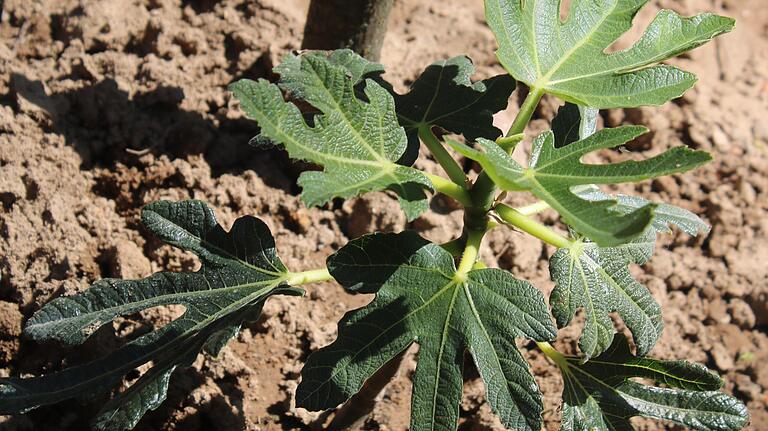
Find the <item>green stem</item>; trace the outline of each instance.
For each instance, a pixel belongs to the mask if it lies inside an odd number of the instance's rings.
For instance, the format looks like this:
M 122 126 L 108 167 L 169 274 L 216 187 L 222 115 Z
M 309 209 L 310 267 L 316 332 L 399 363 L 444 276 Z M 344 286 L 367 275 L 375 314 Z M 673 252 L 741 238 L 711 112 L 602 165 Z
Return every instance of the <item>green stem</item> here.
M 515 146 L 525 138 L 525 133 L 520 133 L 511 136 L 505 137 L 501 137 L 496 139 L 496 143 L 509 153 L 510 153 L 514 150 Z
M 565 356 L 554 348 L 549 342 L 536 342 L 537 345 L 542 352 L 556 364 L 559 368 L 564 369 L 568 369 L 569 365 Z
M 441 166 L 445 171 L 450 179 L 459 186 L 464 187 L 467 183 L 467 177 L 463 170 L 452 156 L 451 156 L 432 131 L 430 126 L 426 125 L 421 125 L 418 130 L 418 135 Z
M 504 204 L 500 204 L 496 206 L 495 211 L 502 221 L 520 229 L 543 241 L 559 248 L 570 248 L 574 242 L 555 232 L 548 227 Z
M 531 89 L 506 135 L 507 139 L 524 132 L 527 125 L 531 118 L 543 95 L 543 90 L 539 89 Z M 490 209 L 496 189 L 496 185 L 486 172 L 482 172 L 478 177 L 472 189 L 473 200 L 475 205 L 486 210 Z M 511 145 L 512 150 L 515 145 Z
M 305 284 L 329 281 L 335 279 L 330 274 L 327 268 L 322 268 L 318 269 L 294 273 L 293 272 L 289 273 L 286 279 L 286 283 L 293 286 L 297 286 Z
M 529 93 L 523 103 L 513 123 L 505 136 L 510 137 L 523 133 L 541 99 L 544 94 L 544 90 L 537 88 L 531 88 Z
M 526 216 L 534 215 L 544 211 L 552 207 L 549 204 L 543 201 L 538 201 L 538 202 L 522 207 L 516 209 L 516 211 Z
M 456 277 L 461 280 L 465 279 L 467 274 L 473 269 L 478 257 L 480 248 L 485 231 L 483 230 L 468 230 L 467 243 L 456 273 Z
M 443 177 L 425 172 L 422 173 L 432 182 L 435 191 L 446 195 L 455 199 L 463 205 L 468 206 L 472 206 L 472 200 L 470 194 L 465 188 Z

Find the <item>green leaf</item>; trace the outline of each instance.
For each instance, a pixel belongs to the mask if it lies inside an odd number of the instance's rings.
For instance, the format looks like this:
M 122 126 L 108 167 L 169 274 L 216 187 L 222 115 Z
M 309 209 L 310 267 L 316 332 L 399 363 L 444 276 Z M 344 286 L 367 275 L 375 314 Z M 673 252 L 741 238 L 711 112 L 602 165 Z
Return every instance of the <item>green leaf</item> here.
M 603 192 L 596 186 L 583 186 L 573 190 L 580 198 L 590 201 L 614 200 L 616 204 L 610 209 L 624 215 L 650 204 L 655 205 L 654 216 L 652 224 L 654 230 L 659 233 L 671 233 L 670 225 L 675 226 L 689 235 L 694 236 L 701 234 L 708 234 L 711 227 L 698 216 L 690 211 L 676 206 L 664 203 L 654 203 L 638 196 L 620 195 L 611 196 Z
M 412 231 L 398 234 L 373 234 L 354 240 L 328 259 L 329 271 L 350 292 L 376 293 L 376 297 L 369 305 L 347 314 L 340 323 L 337 341 L 311 354 L 302 372 L 302 380 L 297 390 L 297 405 L 312 410 L 333 408 L 350 398 L 376 370 L 415 342 L 419 345 L 418 364 L 414 376 L 410 430 L 456 430 L 463 384 L 464 352 L 470 352 L 485 383 L 490 405 L 507 427 L 519 430 L 540 430 L 542 408 L 541 396 L 527 365 L 515 345 L 515 337 L 526 337 L 536 340 L 552 340 L 556 334 L 541 293 L 527 282 L 515 279 L 510 273 L 496 269 L 474 270 L 465 275 L 457 274 L 452 255 L 439 246 L 428 242 Z
M 328 61 L 333 64 L 340 66 L 347 70 L 348 75 L 354 86 L 368 78 L 377 78 L 386 71 L 382 64 L 370 61 L 361 56 L 349 49 L 339 49 L 330 52 L 328 56 Z M 295 61 L 300 62 L 299 57 L 292 55 L 285 57 L 285 62 Z
M 590 136 L 596 132 L 597 126 L 598 109 L 567 103 L 560 107 L 552 122 L 551 128 L 555 138 L 555 147 L 560 148 Z
M 613 247 L 601 247 L 591 242 L 578 242 L 568 249 L 558 249 L 550 259 L 550 275 L 555 284 L 550 299 L 553 314 L 559 327 L 567 326 L 571 321 L 577 309 L 583 306 L 585 314 L 585 322 L 579 342 L 579 346 L 586 360 L 595 356 L 609 348 L 615 331 L 609 313 L 616 312 L 623 320 L 632 333 L 639 355 L 645 355 L 654 346 L 663 328 L 661 309 L 648 290 L 634 279 L 629 270 L 629 264 L 642 264 L 648 261 L 653 254 L 655 243 L 655 233 L 647 232 L 630 243 Z
M 714 431 L 740 430 L 749 420 L 747 408 L 735 398 L 717 391 L 722 385 L 720 378 L 708 371 L 704 366 L 684 361 L 666 361 L 636 357 L 631 354 L 625 336 L 617 334 L 611 346 L 604 354 L 585 363 L 578 358 L 569 357 L 562 371 L 564 378 L 562 429 L 571 431 L 592 430 L 634 430 L 629 419 L 635 415 L 675 422 L 697 430 Z M 668 386 L 664 388 L 647 385 L 630 380 L 637 377 L 653 380 Z
M 431 182 L 419 171 L 396 163 L 406 151 L 407 141 L 405 132 L 398 122 L 392 97 L 385 88 L 370 79 L 365 79 L 363 92 L 366 101 L 356 97 L 354 76 L 361 76 L 359 70 L 367 70 L 356 62 L 354 67 L 329 60 L 324 53 L 311 52 L 297 57 L 290 57 L 274 70 L 281 75 L 280 86 L 288 90 L 293 98 L 311 104 L 319 113 L 311 118 L 312 127 L 308 124 L 295 104 L 285 101 L 279 88 L 263 79 L 258 81 L 242 80 L 231 85 L 230 89 L 239 100 L 245 113 L 260 124 L 262 137 L 284 146 L 292 158 L 305 160 L 323 166 L 323 171 L 303 172 L 297 183 L 303 188 L 302 199 L 307 205 L 321 205 L 336 197 L 349 198 L 366 192 L 388 189 L 396 193 L 409 220 L 413 219 L 428 208 L 424 188 L 432 188 Z
M 228 232 L 218 225 L 211 209 L 199 201 L 170 202 L 161 201 L 147 205 L 142 212 L 142 222 L 148 230 L 170 244 L 196 254 L 202 263 L 201 269 L 193 273 L 161 272 L 140 280 L 105 279 L 97 282 L 89 289 L 76 295 L 54 299 L 32 316 L 25 329 L 25 335 L 37 341 L 55 340 L 68 345 L 81 344 L 100 327 L 111 322 L 114 318 L 158 306 L 175 304 L 185 306 L 184 315 L 163 327 L 144 335 L 102 358 L 40 377 L 0 379 L 0 414 L 18 413 L 71 398 L 103 394 L 121 382 L 124 376 L 141 365 L 152 362 L 151 368 L 127 390 L 107 404 L 93 424 L 99 430 L 120 430 L 132 428 L 146 412 L 159 406 L 165 398 L 170 376 L 176 368 L 191 365 L 200 350 L 205 349 L 215 354 L 234 335 L 243 321 L 256 319 L 266 298 L 275 293 L 301 294 L 302 290 L 291 288 L 285 284 L 288 273 L 276 254 L 274 241 L 266 225 L 254 217 L 241 217 Z
M 630 29 L 634 17 L 648 0 L 575 0 L 571 2 L 567 19 L 560 22 L 560 0 L 485 0 L 486 18 L 499 44 L 497 56 L 502 64 L 515 79 L 525 83 L 535 90 L 542 90 L 572 103 L 602 109 L 662 104 L 681 95 L 696 82 L 695 76 L 674 67 L 658 63 L 704 44 L 717 35 L 730 31 L 734 25 L 733 19 L 705 13 L 691 18 L 683 18 L 669 10 L 661 10 L 641 38 L 630 48 L 612 53 L 605 52 L 623 33 Z
M 452 145 L 457 151 L 481 164 L 488 174 L 499 187 L 506 190 L 528 190 L 554 208 L 571 227 L 603 246 L 614 246 L 628 242 L 642 233 L 651 222 L 653 216 L 654 204 L 645 205 L 626 214 L 610 210 L 616 203 L 611 200 L 588 201 L 580 197 L 571 190 L 574 186 L 593 184 L 611 184 L 640 181 L 690 170 L 712 160 L 708 153 L 701 151 L 693 151 L 686 147 L 676 147 L 654 157 L 640 161 L 627 161 L 611 164 L 585 164 L 580 161 L 586 154 L 602 149 L 617 147 L 637 137 L 646 131 L 644 127 L 627 126 L 611 129 L 604 129 L 588 137 L 561 148 L 556 148 L 554 134 L 550 131 L 542 133 L 535 139 L 528 168 L 523 168 L 499 146 L 491 141 L 480 139 L 477 142 L 484 152 L 456 144 Z
M 475 83 L 470 82 L 475 70 L 472 60 L 465 56 L 459 56 L 450 59 L 436 62 L 429 66 L 413 84 L 409 93 L 395 96 L 398 115 L 409 136 L 418 139 L 416 135 L 420 126 L 438 126 L 453 133 L 460 134 L 471 141 L 481 137 L 488 139 L 496 139 L 503 133 L 493 125 L 493 115 L 506 108 L 511 94 L 515 87 L 515 81 L 508 75 L 500 75 Z

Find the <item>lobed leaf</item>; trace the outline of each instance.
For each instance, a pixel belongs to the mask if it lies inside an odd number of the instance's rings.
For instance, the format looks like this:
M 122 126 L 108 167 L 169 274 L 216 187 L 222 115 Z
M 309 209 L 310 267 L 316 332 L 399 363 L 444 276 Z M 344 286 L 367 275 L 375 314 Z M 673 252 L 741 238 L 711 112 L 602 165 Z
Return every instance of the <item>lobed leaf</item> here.
M 640 161 L 627 161 L 611 164 L 583 164 L 580 159 L 587 154 L 602 149 L 617 147 L 644 133 L 646 128 L 634 126 L 626 126 L 612 129 L 604 129 L 588 137 L 560 148 L 556 148 L 554 134 L 550 131 L 540 134 L 534 142 L 528 168 L 523 168 L 499 146 L 491 141 L 480 139 L 477 142 L 484 152 L 453 143 L 454 148 L 465 156 L 478 162 L 499 187 L 506 190 L 528 190 L 554 208 L 571 227 L 602 246 L 613 246 L 626 243 L 644 232 L 653 219 L 654 204 L 648 204 L 625 214 L 611 210 L 616 201 L 608 200 L 588 201 L 571 191 L 574 186 L 594 184 L 611 184 L 640 181 L 690 170 L 712 160 L 708 153 L 701 151 L 693 151 L 686 147 L 676 147 L 654 157 Z
M 711 227 L 698 216 L 690 211 L 676 206 L 664 203 L 654 203 L 655 207 L 652 228 L 659 233 L 671 233 L 670 225 L 674 225 L 689 235 L 695 236 L 701 234 L 708 234 Z M 640 197 L 625 195 L 618 195 L 612 196 L 605 193 L 595 186 L 587 186 L 575 189 L 574 193 L 583 199 L 590 201 L 599 201 L 612 200 L 617 203 L 610 209 L 623 214 L 627 214 L 653 203 Z
M 550 304 L 558 326 L 563 327 L 569 324 L 578 308 L 584 307 L 585 321 L 579 343 L 579 347 L 586 360 L 599 354 L 608 348 L 613 338 L 614 324 L 608 313 L 617 312 L 632 333 L 639 354 L 644 355 L 650 351 L 660 336 L 663 326 L 661 309 L 648 290 L 634 279 L 629 270 L 629 264 L 642 264 L 648 261 L 653 254 L 655 243 L 655 233 L 647 232 L 630 243 L 613 247 L 601 247 L 591 242 L 578 242 L 570 248 L 557 250 L 550 259 L 550 274 L 555 286 L 550 298 Z
M 716 36 L 731 31 L 734 25 L 733 19 L 711 14 L 703 14 L 690 18 L 683 18 L 669 10 L 661 10 L 639 40 L 630 48 L 612 53 L 605 52 L 623 34 L 631 28 L 633 18 L 648 0 L 575 0 L 571 2 L 566 20 L 560 21 L 560 0 L 525 1 L 521 0 L 485 0 L 486 19 L 496 37 L 499 46 L 497 56 L 502 64 L 515 79 L 525 83 L 536 91 L 540 90 L 557 96 L 571 103 L 602 109 L 662 104 L 680 96 L 697 81 L 694 75 L 671 66 L 658 64 L 663 61 L 704 44 Z
M 311 354 L 302 372 L 302 379 L 296 394 L 297 405 L 312 410 L 333 408 L 350 398 L 375 371 L 415 342 L 419 345 L 418 363 L 414 376 L 410 430 L 456 430 L 463 384 L 464 352 L 470 353 L 485 383 L 489 403 L 506 427 L 521 430 L 539 430 L 541 425 L 541 395 L 525 361 L 515 346 L 515 337 L 523 336 L 536 340 L 552 340 L 556 334 L 541 293 L 527 282 L 515 279 L 510 273 L 496 269 L 474 270 L 463 276 L 457 273 L 451 253 L 411 232 L 397 234 L 373 234 L 354 240 L 328 259 L 329 271 L 350 292 L 375 293 L 375 299 L 367 306 L 346 314 L 339 324 L 338 338 L 330 345 Z
M 472 83 L 471 78 L 475 71 L 472 61 L 466 56 L 459 56 L 449 59 L 436 62 L 429 66 L 412 85 L 409 93 L 395 96 L 398 115 L 410 138 L 418 142 L 417 131 L 420 126 L 438 126 L 453 133 L 461 134 L 470 141 L 479 138 L 496 139 L 503 133 L 493 125 L 493 115 L 507 107 L 509 98 L 515 87 L 515 81 L 508 75 L 500 75 L 478 82 Z
M 100 359 L 39 377 L 0 379 L 0 414 L 18 413 L 71 398 L 100 395 L 120 383 L 125 375 L 140 366 L 151 362 L 152 366 L 144 375 L 106 405 L 94 422 L 94 428 L 101 430 L 131 429 L 147 411 L 158 407 L 165 399 L 170 377 L 176 368 L 190 365 L 203 348 L 215 355 L 237 331 L 243 321 L 257 319 L 263 303 L 269 296 L 277 293 L 300 294 L 301 290 L 290 288 L 285 282 L 288 272 L 277 256 L 274 241 L 266 225 L 254 217 L 241 217 L 228 233 L 217 223 L 213 211 L 200 201 L 169 202 L 161 201 L 147 205 L 142 212 L 142 222 L 147 229 L 171 245 L 195 253 L 203 265 L 194 273 L 161 272 L 140 280 L 105 279 L 97 282 L 89 289 L 76 295 L 54 299 L 32 316 L 25 329 L 25 335 L 37 341 L 56 340 L 68 345 L 81 344 L 100 327 L 117 317 L 134 313 L 155 306 L 176 304 L 185 306 L 184 314 L 166 326 L 142 336 Z
M 275 71 L 280 74 L 280 86 L 289 91 L 293 98 L 311 105 L 320 112 L 311 118 L 312 126 L 308 124 L 295 104 L 285 101 L 279 88 L 265 80 L 254 81 L 243 79 L 231 85 L 230 89 L 239 100 L 245 113 L 260 124 L 262 137 L 284 146 L 292 158 L 305 160 L 323 166 L 323 171 L 303 172 L 297 183 L 303 188 L 302 199 L 307 205 L 321 205 L 336 197 L 347 198 L 367 192 L 388 189 L 396 192 L 409 221 L 428 208 L 424 189 L 432 187 L 431 182 L 418 170 L 395 163 L 406 153 L 407 141 L 405 132 L 398 122 L 393 98 L 386 89 L 371 79 L 364 79 L 362 93 L 364 100 L 358 97 L 355 89 L 357 81 L 369 73 L 378 71 L 377 67 L 363 64 L 359 57 L 347 56 L 330 59 L 322 52 L 310 52 L 299 56 L 288 57 Z
M 634 430 L 629 418 L 639 416 L 665 420 L 688 426 L 694 429 L 708 431 L 740 430 L 749 420 L 747 408 L 735 398 L 717 391 L 722 385 L 720 378 L 708 371 L 704 366 L 684 361 L 664 361 L 632 356 L 626 338 L 617 333 L 610 348 L 598 357 L 584 363 L 578 358 L 568 357 L 566 363 L 561 365 L 564 378 L 562 430 Z M 631 380 L 638 377 L 649 379 L 665 384 L 665 388 L 645 385 Z

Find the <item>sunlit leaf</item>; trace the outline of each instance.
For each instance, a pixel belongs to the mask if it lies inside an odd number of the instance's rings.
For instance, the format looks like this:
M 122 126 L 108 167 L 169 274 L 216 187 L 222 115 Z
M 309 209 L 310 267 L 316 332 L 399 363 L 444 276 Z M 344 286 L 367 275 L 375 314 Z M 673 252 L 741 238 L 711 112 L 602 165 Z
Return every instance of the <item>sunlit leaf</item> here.
M 655 207 L 652 225 L 657 233 L 671 233 L 670 225 L 675 226 L 689 235 L 693 236 L 709 233 L 711 227 L 698 216 L 690 211 L 676 206 L 664 203 L 654 203 Z M 653 203 L 639 196 L 619 195 L 612 196 L 605 193 L 595 186 L 586 186 L 575 189 L 574 193 L 587 201 L 598 201 L 613 200 L 617 203 L 610 209 L 623 214 L 627 214 Z
M 675 147 L 659 155 L 640 161 L 631 160 L 610 164 L 586 164 L 580 161 L 586 154 L 602 149 L 617 147 L 644 133 L 646 128 L 634 126 L 627 126 L 611 129 L 604 129 L 586 138 L 560 148 L 555 147 L 554 134 L 550 131 L 542 133 L 535 139 L 528 168 L 523 168 L 494 142 L 480 139 L 477 144 L 484 150 L 480 151 L 461 145 L 452 145 L 456 150 L 479 163 L 499 187 L 506 190 L 528 190 L 554 208 L 571 227 L 603 246 L 613 246 L 626 243 L 641 234 L 652 221 L 654 205 L 648 204 L 625 214 L 611 210 L 616 201 L 608 200 L 591 201 L 583 199 L 571 190 L 575 186 L 594 184 L 611 184 L 640 181 L 690 170 L 712 160 L 708 153 L 701 151 L 693 151 L 686 147 Z
M 407 141 L 405 132 L 398 122 L 393 97 L 386 89 L 371 79 L 364 80 L 363 100 L 357 95 L 355 79 L 375 68 L 363 65 L 352 57 L 351 66 L 342 59 L 329 60 L 325 53 L 312 52 L 296 57 L 289 57 L 274 70 L 280 74 L 280 86 L 286 89 L 294 99 L 307 103 L 320 112 L 311 118 L 310 126 L 296 105 L 285 101 L 279 88 L 265 80 L 253 81 L 244 79 L 231 85 L 230 89 L 239 100 L 245 113 L 260 125 L 262 137 L 284 146 L 292 158 L 305 160 L 323 166 L 324 171 L 303 172 L 297 183 L 303 188 L 302 199 L 307 205 L 321 205 L 336 197 L 349 198 L 366 192 L 388 189 L 398 194 L 401 205 L 409 219 L 413 219 L 428 208 L 424 188 L 431 188 L 431 182 L 418 170 L 396 163 L 406 151 Z
M 734 25 L 733 19 L 707 13 L 684 19 L 670 10 L 661 10 L 640 39 L 631 48 L 611 53 L 605 52 L 620 36 L 630 29 L 634 17 L 648 0 L 575 0 L 571 2 L 566 20 L 560 21 L 560 0 L 485 0 L 486 18 L 496 37 L 499 47 L 497 55 L 501 63 L 514 78 L 527 84 L 535 91 L 541 90 L 576 104 L 602 109 L 646 105 L 659 105 L 680 96 L 696 82 L 695 75 L 671 66 L 658 63 L 704 44 L 717 35 L 730 31 Z

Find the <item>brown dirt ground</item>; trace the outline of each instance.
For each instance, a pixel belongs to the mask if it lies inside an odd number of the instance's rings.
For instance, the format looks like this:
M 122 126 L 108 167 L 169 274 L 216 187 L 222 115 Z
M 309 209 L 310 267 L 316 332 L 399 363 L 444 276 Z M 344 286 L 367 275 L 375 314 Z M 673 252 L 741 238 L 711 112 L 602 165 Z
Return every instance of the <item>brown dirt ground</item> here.
M 380 192 L 327 208 L 303 208 L 294 183 L 300 169 L 279 152 L 257 151 L 246 144 L 257 130 L 233 104 L 225 85 L 241 77 L 270 77 L 269 69 L 283 54 L 298 47 L 308 0 L 6 0 L 0 30 L 0 375 L 36 374 L 86 360 L 117 346 L 121 337 L 165 323 L 179 310 L 155 309 L 120 321 L 81 348 L 66 352 L 19 339 L 22 322 L 51 297 L 79 292 L 101 277 L 141 277 L 161 269 L 190 270 L 196 260 L 152 239 L 138 224 L 140 206 L 158 199 L 202 198 L 212 205 L 225 226 L 244 213 L 260 216 L 272 227 L 285 264 L 296 270 L 322 266 L 325 257 L 353 237 L 372 230 L 415 229 L 436 242 L 450 239 L 459 230 L 460 212 L 440 197 L 434 204 L 439 210 L 407 225 L 393 200 Z M 737 18 L 737 31 L 675 61 L 701 77 L 695 90 L 664 107 L 618 110 L 603 113 L 604 124 L 647 124 L 653 132 L 628 146 L 647 155 L 681 143 L 713 152 L 716 162 L 688 175 L 663 179 L 624 189 L 686 207 L 705 217 L 714 227 L 707 238 L 690 238 L 678 233 L 661 239 L 653 261 L 634 271 L 664 307 L 666 330 L 652 355 L 701 361 L 726 377 L 726 390 L 749 404 L 753 430 L 768 429 L 768 336 L 768 122 L 768 11 L 763 0 L 658 0 L 641 15 L 637 26 L 645 25 L 660 6 L 690 14 L 711 9 Z M 308 297 L 271 299 L 263 319 L 248 326 L 216 359 L 203 357 L 174 379 L 167 403 L 140 422 L 139 430 L 235 430 L 320 429 L 327 418 L 291 407 L 292 395 L 306 354 L 335 338 L 335 323 L 345 311 L 366 303 L 370 298 L 349 296 L 332 283 L 310 287 Z M 387 78 L 402 90 L 431 61 L 467 53 L 477 62 L 479 78 L 502 72 L 492 53 L 496 44 L 484 23 L 481 0 L 397 0 L 382 58 L 389 67 Z M 545 258 L 553 251 L 510 231 L 496 230 L 490 236 L 482 255 L 486 262 L 528 278 L 548 294 L 552 287 Z M 21 416 L 0 418 L 0 430 L 82 430 L 101 403 L 81 404 L 74 401 Z M 399 430 L 407 428 L 413 351 L 365 424 L 366 429 Z M 485 403 L 481 381 L 469 376 L 461 413 L 463 430 L 501 429 Z M 561 383 L 553 368 L 533 348 L 527 352 L 545 395 L 547 429 L 557 429 Z M 549 99 L 541 108 L 531 129 L 543 129 L 557 103 Z M 577 328 L 562 331 L 561 348 L 573 351 Z M 515 109 L 498 115 L 499 124 L 509 124 Z M 619 43 L 625 46 L 640 34 L 635 30 Z M 640 421 L 641 429 L 660 429 L 660 425 Z M 435 164 L 425 159 L 419 167 L 435 171 Z M 555 223 L 554 214 L 544 214 L 543 219 Z

